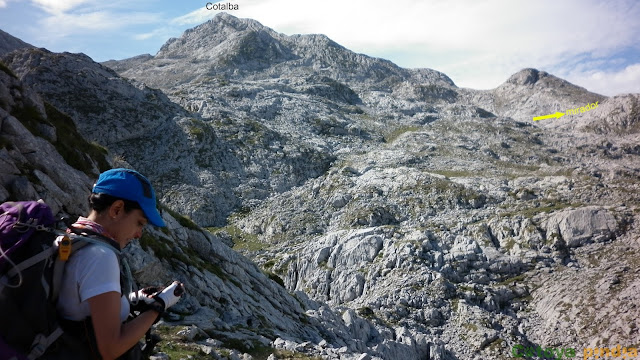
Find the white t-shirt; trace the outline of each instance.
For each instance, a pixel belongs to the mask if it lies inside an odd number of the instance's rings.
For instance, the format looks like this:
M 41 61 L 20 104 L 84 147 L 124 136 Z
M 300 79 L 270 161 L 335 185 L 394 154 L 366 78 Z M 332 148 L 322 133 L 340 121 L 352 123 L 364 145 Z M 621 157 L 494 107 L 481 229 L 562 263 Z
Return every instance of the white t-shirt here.
M 94 244 L 88 244 L 71 255 L 65 267 L 62 283 L 57 304 L 57 310 L 64 319 L 79 321 L 83 320 L 91 315 L 88 299 L 97 295 L 113 291 L 121 293 L 119 264 L 116 254 L 105 246 Z M 122 295 L 121 300 L 120 320 L 125 321 L 130 311 L 128 299 Z

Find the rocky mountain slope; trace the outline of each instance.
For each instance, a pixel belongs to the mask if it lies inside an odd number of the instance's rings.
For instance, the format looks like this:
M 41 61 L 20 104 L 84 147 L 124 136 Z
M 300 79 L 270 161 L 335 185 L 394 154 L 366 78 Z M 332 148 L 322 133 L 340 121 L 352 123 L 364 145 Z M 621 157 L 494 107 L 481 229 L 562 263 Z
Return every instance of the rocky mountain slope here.
M 508 359 L 514 346 L 575 349 L 640 345 L 637 292 L 640 198 L 639 94 L 606 98 L 539 70 L 523 69 L 494 90 L 459 89 L 446 75 L 430 69 L 403 69 L 385 60 L 351 52 L 322 35 L 284 35 L 253 21 L 222 14 L 166 43 L 157 54 L 97 64 L 84 55 L 51 53 L 41 49 L 17 49 L 1 59 L 24 84 L 13 86 L 37 91 L 52 107 L 70 116 L 82 136 L 104 147 L 110 164 L 125 161 L 151 176 L 168 208 L 188 215 L 200 226 L 218 226 L 209 234 L 178 215 L 186 229 L 174 220 L 170 235 L 153 231 L 136 251 L 141 279 L 148 281 L 162 263 L 162 272 L 193 277 L 191 299 L 184 311 L 211 335 L 226 337 L 230 333 L 258 347 L 267 345 L 331 359 Z M 597 107 L 587 112 L 534 122 L 531 118 L 599 102 Z M 260 266 L 261 271 L 221 243 L 229 242 Z M 167 260 L 165 244 L 184 257 Z M 36 171 L 17 163 L 24 178 Z M 270 281 L 262 272 L 283 283 L 287 290 Z
M 173 102 L 161 91 L 149 88 L 144 83 L 127 81 L 111 70 L 94 62 L 83 54 L 55 54 L 42 49 L 26 49 L 13 52 L 4 58 L 5 63 L 26 83 L 75 120 L 79 130 L 88 140 L 98 142 L 109 149 L 112 157 L 120 157 L 159 182 L 159 193 L 175 210 L 188 215 L 203 226 L 222 225 L 231 211 L 253 201 L 259 201 L 272 192 L 286 189 L 299 184 L 308 178 L 320 175 L 333 158 L 308 146 L 295 146 L 285 137 L 267 128 L 250 118 L 231 123 L 229 118 L 205 119 Z M 284 158 L 288 160 L 283 163 L 279 161 Z M 247 145 L 250 136 L 251 145 Z
M 200 228 L 192 220 L 162 206 L 167 229 L 146 229 L 142 238 L 128 246 L 126 254 L 137 281 L 143 286 L 165 284 L 176 278 L 185 284 L 187 293 L 166 319 L 174 330 L 161 324 L 157 331 L 166 331 L 173 342 L 162 342 L 159 348 L 177 356 L 188 355 L 200 358 L 234 359 L 245 358 L 265 358 L 270 354 L 301 357 L 300 353 L 323 354 L 354 358 L 362 352 L 352 340 L 356 335 L 352 327 L 367 322 L 353 314 L 346 320 L 337 312 L 301 293 L 290 293 L 283 286 L 280 277 L 263 270 L 228 246 L 229 239 L 222 238 Z M 0 75 L 0 202 L 44 199 L 58 216 L 79 216 L 87 213 L 86 199 L 99 172 L 114 166 L 131 166 L 122 158 L 108 159 L 108 151 L 96 143 L 87 142 L 77 130 L 71 118 L 46 101 L 18 78 L 12 70 L 2 66 Z M 424 351 L 397 341 L 390 336 L 381 336 L 375 341 L 381 352 L 400 353 L 418 356 Z

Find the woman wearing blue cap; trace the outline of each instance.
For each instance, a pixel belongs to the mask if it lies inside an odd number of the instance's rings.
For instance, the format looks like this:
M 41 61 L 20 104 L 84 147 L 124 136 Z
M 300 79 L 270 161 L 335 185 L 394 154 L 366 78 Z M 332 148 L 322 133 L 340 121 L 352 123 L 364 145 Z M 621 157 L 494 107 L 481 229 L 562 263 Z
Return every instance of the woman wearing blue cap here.
M 113 248 L 98 243 L 85 246 L 71 256 L 66 266 L 57 307 L 60 315 L 67 323 L 84 324 L 84 333 L 93 333 L 83 350 L 89 358 L 115 359 L 132 349 L 165 310 L 179 301 L 183 291 L 183 285 L 176 281 L 163 290 L 155 293 L 142 290 L 129 294 L 122 291 L 120 266 L 117 253 L 132 240 L 141 236 L 143 228 L 147 223 L 161 227 L 165 225 L 156 207 L 156 197 L 150 182 L 138 172 L 127 169 L 112 169 L 101 174 L 94 186 L 89 199 L 91 210 L 87 217 L 80 217 L 72 227 L 88 235 L 97 234 L 107 238 Z M 134 301 L 136 297 L 146 305 L 146 310 L 132 320 L 124 323 L 130 312 L 130 300 Z M 74 358 L 78 358 L 77 349 L 73 349 Z

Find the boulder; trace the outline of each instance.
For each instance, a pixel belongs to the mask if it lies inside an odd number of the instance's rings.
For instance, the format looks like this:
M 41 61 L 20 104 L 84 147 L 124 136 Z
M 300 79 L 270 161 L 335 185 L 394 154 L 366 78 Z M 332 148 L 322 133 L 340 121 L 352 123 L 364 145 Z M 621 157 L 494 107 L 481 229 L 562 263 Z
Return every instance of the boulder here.
M 588 243 L 601 242 L 615 238 L 619 225 L 613 213 L 610 211 L 601 207 L 592 206 L 577 209 L 567 210 L 554 213 L 547 220 L 545 226 L 547 239 L 551 239 L 555 236 L 560 236 L 569 248 L 579 247 Z

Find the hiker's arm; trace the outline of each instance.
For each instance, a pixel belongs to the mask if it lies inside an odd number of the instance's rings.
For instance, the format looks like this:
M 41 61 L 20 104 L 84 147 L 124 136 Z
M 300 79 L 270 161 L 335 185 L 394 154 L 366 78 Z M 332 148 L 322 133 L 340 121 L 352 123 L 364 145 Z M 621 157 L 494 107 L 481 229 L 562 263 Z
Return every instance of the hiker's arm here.
M 158 312 L 152 310 L 146 311 L 131 321 L 121 324 L 120 317 L 121 295 L 117 292 L 107 292 L 88 299 L 94 329 L 98 348 L 103 360 L 109 360 L 117 358 L 135 345 L 145 334 L 159 315 Z

